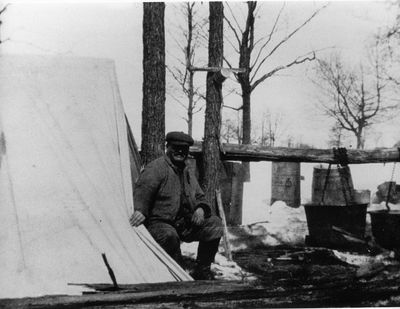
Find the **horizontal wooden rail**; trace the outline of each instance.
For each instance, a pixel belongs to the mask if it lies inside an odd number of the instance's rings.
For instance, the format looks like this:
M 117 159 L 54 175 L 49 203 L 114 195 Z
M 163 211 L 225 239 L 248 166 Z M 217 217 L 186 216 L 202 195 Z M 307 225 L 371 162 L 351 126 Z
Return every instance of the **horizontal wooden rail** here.
M 313 149 L 274 147 L 269 147 L 256 145 L 222 144 L 221 158 L 224 160 L 243 161 L 276 161 L 314 163 L 338 163 L 335 159 L 334 154 L 332 149 Z M 371 150 L 363 150 L 347 149 L 348 164 L 384 163 L 387 162 L 400 162 L 400 153 L 398 148 L 378 148 Z M 200 156 L 202 151 L 202 146 L 201 142 L 196 142 L 190 149 L 190 153 L 194 156 Z

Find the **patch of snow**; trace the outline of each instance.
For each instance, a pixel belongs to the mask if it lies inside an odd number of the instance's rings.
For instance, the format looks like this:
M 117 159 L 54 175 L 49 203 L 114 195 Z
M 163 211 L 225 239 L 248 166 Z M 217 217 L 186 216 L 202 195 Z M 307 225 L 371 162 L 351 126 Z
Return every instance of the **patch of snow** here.
M 233 247 L 232 250 L 241 250 L 260 244 L 268 246 L 285 245 L 303 245 L 304 243 L 305 237 L 308 233 L 307 223 L 305 213 L 303 207 L 294 208 L 287 206 L 284 202 L 278 201 L 270 206 L 265 206 L 266 212 L 265 221 L 246 225 L 238 227 L 229 227 L 229 238 L 230 242 Z
M 225 280 L 236 280 L 249 281 L 254 280 L 257 278 L 252 274 L 243 270 L 237 263 L 233 261 L 229 261 L 226 257 L 219 253 L 215 256 L 215 262 L 213 263 L 211 268 L 216 275 L 216 279 Z
M 374 256 L 359 254 L 355 254 L 346 252 L 342 252 L 337 250 L 332 250 L 333 254 L 339 259 L 344 262 L 351 265 L 360 266 L 367 264 L 380 263 L 384 263 L 386 266 L 395 262 L 392 259 L 394 258 L 394 252 L 390 251 Z

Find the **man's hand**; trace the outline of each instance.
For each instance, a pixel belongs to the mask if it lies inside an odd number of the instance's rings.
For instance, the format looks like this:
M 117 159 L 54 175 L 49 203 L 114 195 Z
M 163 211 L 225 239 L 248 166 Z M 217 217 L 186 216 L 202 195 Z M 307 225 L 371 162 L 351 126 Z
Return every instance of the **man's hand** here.
M 201 208 L 197 208 L 192 217 L 192 223 L 198 226 L 202 224 L 204 221 L 204 210 Z
M 140 225 L 144 222 L 146 218 L 145 217 L 140 211 L 136 210 L 135 210 L 133 214 L 130 218 L 129 221 L 131 225 L 131 226 L 136 227 Z

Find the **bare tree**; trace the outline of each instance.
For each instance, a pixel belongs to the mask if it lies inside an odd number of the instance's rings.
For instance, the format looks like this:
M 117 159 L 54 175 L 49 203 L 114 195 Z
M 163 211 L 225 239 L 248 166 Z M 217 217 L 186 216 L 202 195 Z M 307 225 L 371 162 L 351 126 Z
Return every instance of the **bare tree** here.
M 242 128 L 240 119 L 241 115 L 241 108 L 237 108 L 229 106 L 224 104 L 223 107 L 225 108 L 234 110 L 236 113 L 236 120 L 231 118 L 228 118 L 222 121 L 221 134 L 221 139 L 225 141 L 226 143 L 230 143 L 234 142 L 240 144 L 241 144 L 242 134 Z
M 397 16 L 393 24 L 386 29 L 377 33 L 374 38 L 375 42 L 376 49 L 378 49 L 381 57 L 382 63 L 382 77 L 387 80 L 396 87 L 393 88 L 399 92 L 400 88 L 400 53 L 399 49 L 400 43 L 400 2 L 396 1 L 391 3 L 390 10 L 397 10 Z
M 384 97 L 384 89 L 386 85 L 381 75 L 381 69 L 379 55 L 375 57 L 372 66 L 365 65 L 365 62 L 359 64 L 358 68 L 352 68 L 346 67 L 340 55 L 335 54 L 329 60 L 317 60 L 316 73 L 317 79 L 313 81 L 320 88 L 326 99 L 319 106 L 326 115 L 334 119 L 341 128 L 352 133 L 355 137 L 357 142 L 357 149 L 363 149 L 365 144 L 365 129 L 380 121 L 389 119 L 390 115 L 389 112 L 396 108 L 396 104 L 390 105 L 388 99 Z
M 240 121 L 229 118 L 222 121 L 221 134 L 221 138 L 224 142 L 229 143 L 236 143 L 240 144 L 241 142 L 241 135 L 242 137 L 241 130 Z
M 142 163 L 146 164 L 160 156 L 164 153 L 165 131 L 165 44 L 164 21 L 165 3 L 161 2 L 143 2 L 143 89 L 142 116 L 142 136 L 141 151 Z
M 342 147 L 343 143 L 343 127 L 338 122 L 334 122 L 336 123 L 331 127 L 330 132 L 330 138 L 328 142 L 328 145 L 331 147 Z
M 280 51 L 285 44 L 311 21 L 326 5 L 317 10 L 303 22 L 288 33 L 277 40 L 274 38 L 278 35 L 278 28 L 285 5 L 284 3 L 279 12 L 275 18 L 272 28 L 264 32 L 263 36 L 259 38 L 255 38 L 255 21 L 257 16 L 257 2 L 253 1 L 247 1 L 247 17 L 244 25 L 242 28 L 230 5 L 227 6 L 230 13 L 225 19 L 235 38 L 234 42 L 229 41 L 234 49 L 239 55 L 239 67 L 245 69 L 245 72 L 236 74 L 237 81 L 240 83 L 241 89 L 243 116 L 243 137 L 242 142 L 248 145 L 251 141 L 251 94 L 259 85 L 279 72 L 296 65 L 311 61 L 315 59 L 315 52 L 311 51 L 304 55 L 301 55 L 269 70 L 265 71 L 265 67 L 274 54 Z M 232 68 L 231 62 L 225 58 L 226 63 Z
M 259 139 L 259 144 L 267 146 L 274 147 L 279 138 L 283 131 L 282 123 L 283 121 L 283 115 L 280 113 L 272 113 L 271 111 L 267 111 L 263 116 L 261 120 L 261 135 Z
M 179 92 L 172 88 L 172 91 L 168 91 L 169 96 L 186 110 L 187 117 L 184 118 L 187 123 L 188 129 L 188 134 L 192 136 L 193 124 L 193 115 L 199 112 L 204 108 L 205 96 L 203 87 L 195 87 L 194 82 L 194 68 L 197 58 L 196 50 L 201 46 L 204 45 L 203 41 L 205 40 L 204 31 L 207 23 L 206 19 L 198 17 L 198 13 L 195 8 L 200 4 L 193 2 L 187 2 L 179 4 L 187 25 L 179 30 L 178 33 L 183 33 L 185 43 L 181 43 L 179 39 L 175 34 L 170 34 L 174 39 L 176 44 L 183 54 L 184 58 L 178 55 L 172 56 L 179 65 L 167 66 L 168 72 L 179 87 Z
M 255 37 L 255 21 L 258 16 L 257 11 L 257 1 L 247 1 L 247 15 L 244 26 L 241 27 L 238 19 L 229 5 L 228 8 L 231 16 L 225 16 L 225 19 L 234 36 L 234 42 L 228 41 L 239 56 L 239 68 L 245 69 L 245 72 L 236 74 L 236 78 L 241 87 L 242 105 L 242 125 L 243 131 L 242 144 L 251 144 L 251 95 L 258 86 L 281 71 L 285 70 L 293 66 L 301 64 L 315 59 L 315 51 L 310 51 L 304 55 L 300 55 L 280 65 L 274 67 L 265 71 L 266 65 L 270 62 L 271 58 L 279 52 L 286 43 L 309 23 L 326 5 L 317 10 L 302 23 L 285 35 L 279 38 L 279 26 L 285 6 L 284 3 L 274 20 L 272 28 L 264 32 L 260 38 Z M 250 181 L 250 166 L 248 162 L 243 162 L 245 174 L 244 179 Z M 232 68 L 232 64 L 228 59 L 224 58 L 228 66 Z
M 294 137 L 290 134 L 289 134 L 286 139 L 286 145 L 289 149 L 290 148 L 294 147 Z
M 202 178 L 202 182 L 206 196 L 215 211 L 215 191 L 219 186 L 219 178 L 221 166 L 220 155 L 220 137 L 221 119 L 222 97 L 222 82 L 218 77 L 218 72 L 207 72 L 207 79 L 206 103 L 203 152 L 204 174 Z M 222 67 L 223 59 L 223 24 L 224 8 L 222 2 L 209 2 L 209 67 Z
M 7 9 L 10 4 L 8 4 L 4 5 L 1 9 L 0 7 L 0 44 L 4 43 L 6 40 L 10 40 L 9 39 L 3 40 L 1 37 L 1 30 L 3 22 L 2 19 L 2 15 L 4 15 L 4 13 L 5 13 Z

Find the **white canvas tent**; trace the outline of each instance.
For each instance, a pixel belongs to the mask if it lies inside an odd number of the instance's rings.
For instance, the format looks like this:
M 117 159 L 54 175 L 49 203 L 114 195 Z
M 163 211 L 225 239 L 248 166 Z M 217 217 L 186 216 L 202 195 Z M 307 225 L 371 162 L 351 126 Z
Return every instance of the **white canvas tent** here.
M 118 89 L 113 62 L 107 60 L 64 57 L 24 56 L 0 56 L 0 268 L 0 298 L 80 293 L 83 289 L 68 283 L 112 283 L 101 254 L 105 254 L 119 284 L 188 280 L 192 280 L 154 241 L 143 227 L 135 229 L 130 226 L 128 219 L 133 210 L 131 173 L 126 121 Z

